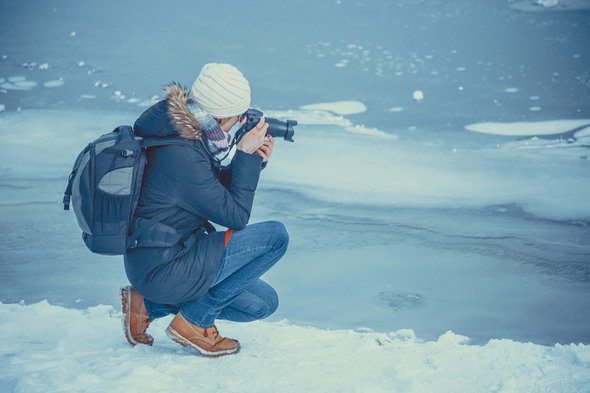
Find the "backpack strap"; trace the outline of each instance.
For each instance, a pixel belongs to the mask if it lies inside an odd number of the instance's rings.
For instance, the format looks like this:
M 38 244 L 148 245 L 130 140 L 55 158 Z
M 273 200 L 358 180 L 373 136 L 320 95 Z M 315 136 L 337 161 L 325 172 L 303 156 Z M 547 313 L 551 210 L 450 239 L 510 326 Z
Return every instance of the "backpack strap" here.
M 150 219 L 144 222 L 143 225 L 129 236 L 127 244 L 127 248 L 135 248 L 137 244 L 137 241 L 147 230 L 152 228 L 163 220 L 176 213 L 164 210 L 163 210 Z M 181 145 L 193 147 L 195 146 L 195 141 L 176 137 L 170 137 L 166 138 L 143 138 L 143 148 L 170 145 Z
M 127 244 L 127 248 L 135 248 L 137 244 L 137 240 L 149 229 L 150 229 L 163 220 L 168 217 L 172 215 L 169 211 L 163 210 L 150 219 L 146 221 L 143 225 L 130 236 L 129 236 Z
M 143 144 L 144 148 L 159 146 L 170 145 L 181 145 L 195 147 L 196 143 L 196 140 L 190 140 L 182 138 L 176 137 L 167 137 L 165 138 L 143 138 Z

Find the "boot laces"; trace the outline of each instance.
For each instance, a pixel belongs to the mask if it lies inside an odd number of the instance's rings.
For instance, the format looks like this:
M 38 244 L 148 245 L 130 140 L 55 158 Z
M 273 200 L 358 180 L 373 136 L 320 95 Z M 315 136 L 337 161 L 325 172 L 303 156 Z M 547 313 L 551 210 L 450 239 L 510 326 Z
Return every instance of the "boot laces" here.
M 215 338 L 219 337 L 219 333 L 215 325 L 209 328 L 205 329 L 204 334 L 205 337 L 208 337 L 210 331 L 214 338 Z

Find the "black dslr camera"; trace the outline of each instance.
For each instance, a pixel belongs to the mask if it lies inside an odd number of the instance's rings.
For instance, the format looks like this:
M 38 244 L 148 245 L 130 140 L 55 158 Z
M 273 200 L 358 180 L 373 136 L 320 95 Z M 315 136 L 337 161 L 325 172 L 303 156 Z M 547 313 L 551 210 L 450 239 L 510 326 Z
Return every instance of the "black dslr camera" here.
M 275 138 L 282 138 L 287 141 L 294 142 L 293 138 L 294 132 L 293 127 L 299 124 L 294 120 L 290 120 L 282 121 L 277 119 L 265 117 L 265 121 L 269 126 L 267 132 L 269 134 Z M 263 112 L 255 109 L 247 109 L 249 110 L 245 113 L 246 119 L 245 123 L 235 132 L 234 139 L 237 143 L 245 134 L 256 126 L 263 115 Z

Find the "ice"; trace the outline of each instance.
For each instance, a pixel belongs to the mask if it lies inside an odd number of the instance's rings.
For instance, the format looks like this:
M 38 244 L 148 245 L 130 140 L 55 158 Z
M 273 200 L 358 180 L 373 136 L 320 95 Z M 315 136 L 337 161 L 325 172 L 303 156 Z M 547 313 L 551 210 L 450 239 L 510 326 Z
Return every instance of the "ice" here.
M 367 127 L 361 124 L 355 124 L 350 120 L 340 115 L 334 115 L 333 112 L 337 110 L 341 111 L 352 110 L 352 109 L 359 110 L 361 105 L 350 106 L 330 105 L 318 104 L 327 109 L 331 109 L 330 111 L 326 110 L 312 109 L 313 108 L 318 108 L 314 105 L 311 107 L 304 105 L 305 109 L 298 111 L 291 110 L 287 111 L 268 111 L 267 115 L 285 119 L 296 118 L 299 124 L 304 125 L 335 125 L 340 126 L 342 131 L 354 134 L 366 135 L 372 137 L 391 140 L 398 138 L 394 134 L 385 132 L 382 130 L 372 127 Z
M 508 93 L 516 93 L 520 90 L 518 88 L 514 87 L 509 87 L 504 90 L 504 91 Z
M 393 107 L 388 110 L 390 112 L 401 112 L 405 109 L 403 107 L 399 107 L 400 106 L 396 107 Z
M 475 132 L 499 135 L 521 136 L 546 135 L 553 135 L 565 133 L 581 126 L 590 125 L 590 119 L 581 119 L 579 120 L 556 120 L 533 122 L 508 122 L 504 123 L 500 122 L 489 122 L 472 124 L 465 126 L 465 129 Z
M 9 81 L 14 83 L 26 81 L 27 78 L 24 76 L 13 76 L 8 78 Z
M 109 84 L 107 83 L 105 83 L 99 80 L 94 83 L 94 86 L 98 88 L 105 88 L 109 87 Z
M 590 135 L 590 126 L 589 126 L 575 133 L 574 136 L 576 138 L 589 137 Z
M 4 82 L 0 84 L 0 88 L 7 90 L 20 90 L 22 91 L 31 89 L 38 84 L 34 81 L 27 80 L 26 76 L 12 76 L 8 78 L 8 82 Z
M 4 112 L 6 108 L 5 105 L 1 104 L 0 105 L 0 112 Z
M 44 83 L 44 87 L 52 88 L 57 87 L 63 86 L 65 84 L 64 80 L 60 78 L 60 79 L 48 81 Z
M 590 8 L 590 1 L 586 0 L 538 0 L 534 1 L 528 0 L 514 0 L 510 2 L 510 7 L 520 11 L 530 11 L 528 12 L 544 11 L 577 10 L 584 10 Z
M 311 104 L 301 106 L 300 109 L 307 110 L 314 110 L 329 111 L 341 115 L 347 115 L 361 113 L 365 112 L 367 109 L 364 103 L 357 101 L 339 101 L 337 102 L 331 102 Z
M 48 63 L 44 63 L 40 65 L 39 65 L 38 69 L 41 70 L 48 70 L 50 66 L 49 65 Z
M 242 347 L 241 353 L 212 361 L 182 350 L 180 346 L 167 338 L 164 331 L 171 318 L 155 321 L 148 330 L 155 338 L 154 346 L 132 348 L 125 343 L 120 328 L 120 314 L 110 306 L 101 305 L 80 310 L 64 308 L 43 301 L 35 304 L 0 304 L 0 359 L 5 360 L 0 385 L 4 391 L 66 391 L 83 389 L 88 392 L 171 391 L 193 391 L 197 382 L 199 392 L 219 392 L 268 391 L 293 392 L 310 391 L 393 392 L 434 392 L 539 391 L 583 393 L 590 382 L 590 347 L 584 345 L 544 346 L 507 340 L 492 340 L 482 345 L 470 345 L 469 338 L 449 330 L 433 341 L 422 341 L 409 329 L 395 331 L 388 334 L 369 331 L 325 330 L 299 326 L 284 321 L 275 323 L 257 322 L 249 324 L 219 323 L 222 334 L 239 339 Z
M 559 0 L 537 0 L 537 4 L 538 4 L 544 7 L 553 7 L 558 5 L 559 4 Z

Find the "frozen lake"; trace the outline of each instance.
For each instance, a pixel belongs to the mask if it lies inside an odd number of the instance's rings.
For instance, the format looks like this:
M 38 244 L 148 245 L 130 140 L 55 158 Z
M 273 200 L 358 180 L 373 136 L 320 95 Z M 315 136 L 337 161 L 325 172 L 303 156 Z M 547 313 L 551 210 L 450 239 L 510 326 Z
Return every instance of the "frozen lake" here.
M 61 199 L 74 158 L 87 142 L 121 124 L 131 124 L 146 106 L 160 97 L 160 86 L 174 79 L 190 86 L 202 64 L 213 60 L 233 63 L 245 73 L 253 88 L 253 103 L 272 116 L 299 120 L 294 144 L 279 142 L 259 186 L 252 221 L 283 220 L 291 234 L 290 252 L 266 277 L 278 290 L 282 304 L 272 319 L 332 328 L 368 327 L 382 332 L 411 327 L 420 338 L 432 339 L 450 329 L 482 343 L 493 337 L 548 344 L 590 341 L 590 54 L 586 39 L 590 34 L 590 12 L 585 8 L 532 6 L 532 2 L 461 2 L 452 5 L 442 1 L 350 2 L 344 0 L 320 3 L 294 1 L 284 4 L 270 2 L 207 4 L 180 3 L 175 10 L 160 2 L 143 2 L 141 14 L 124 3 L 108 2 L 98 9 L 74 0 L 35 5 L 3 0 L 0 11 L 0 243 L 0 302 L 36 302 L 45 298 L 54 304 L 83 308 L 98 304 L 118 304 L 118 287 L 127 283 L 121 258 L 92 255 L 84 247 L 73 215 L 61 211 Z M 237 14 L 235 10 L 254 11 L 255 16 Z M 413 100 L 416 90 L 423 92 L 423 100 Z

